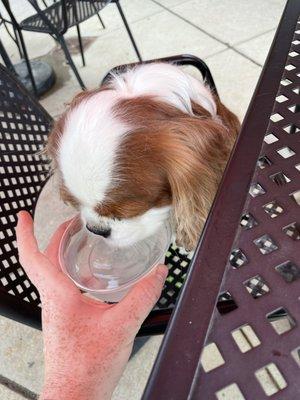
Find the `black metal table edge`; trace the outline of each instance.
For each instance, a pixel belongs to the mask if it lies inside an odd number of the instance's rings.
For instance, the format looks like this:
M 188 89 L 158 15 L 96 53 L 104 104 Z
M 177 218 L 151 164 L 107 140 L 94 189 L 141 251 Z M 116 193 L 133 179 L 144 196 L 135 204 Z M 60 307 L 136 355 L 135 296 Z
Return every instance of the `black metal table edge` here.
M 170 400 L 195 399 L 206 399 L 206 393 L 194 395 L 194 385 L 199 385 L 197 378 L 197 370 L 200 366 L 199 359 L 208 330 L 226 265 L 247 194 L 249 185 L 253 174 L 278 88 L 300 10 L 300 1 L 289 0 L 286 6 L 258 83 L 243 123 L 242 129 L 228 164 L 202 235 L 198 244 L 193 262 L 190 267 L 186 283 L 177 301 L 176 307 L 170 321 L 157 357 L 142 398 L 144 400 L 152 400 L 166 399 Z

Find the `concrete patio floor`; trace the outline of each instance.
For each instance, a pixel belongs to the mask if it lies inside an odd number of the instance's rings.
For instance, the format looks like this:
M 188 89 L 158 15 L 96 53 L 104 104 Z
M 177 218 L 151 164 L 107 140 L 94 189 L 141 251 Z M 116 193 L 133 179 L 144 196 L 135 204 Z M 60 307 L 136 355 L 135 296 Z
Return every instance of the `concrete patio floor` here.
M 120 0 L 143 58 L 148 59 L 186 53 L 192 54 L 204 59 L 210 67 L 222 99 L 242 119 L 248 106 L 285 4 L 284 0 L 134 0 Z M 35 399 L 41 390 L 43 378 L 43 361 L 41 332 L 1 317 L 0 322 L 0 398 L 6 400 Z M 76 29 L 70 29 L 66 35 L 75 62 L 82 77 L 88 88 L 96 87 L 109 69 L 117 65 L 136 61 L 135 54 L 114 4 L 106 7 L 100 14 L 107 28 L 102 29 L 97 18 L 93 17 L 81 25 L 85 48 L 86 66 L 82 68 L 77 43 Z M 71 69 L 66 64 L 63 54 L 51 37 L 34 33 L 24 32 L 30 58 L 44 59 L 53 66 L 57 76 L 56 85 L 40 101 L 53 117 L 59 116 L 65 106 L 80 89 Z M 113 396 L 114 400 L 139 400 L 157 353 L 162 337 L 158 336 L 150 339 L 129 362 L 122 378 Z M 36 226 L 40 243 L 43 247 L 58 223 L 68 217 L 73 212 L 58 202 L 55 181 L 50 181 L 43 193 L 38 206 Z M 33 13 L 32 9 L 25 0 L 12 0 L 11 4 L 16 16 L 20 20 Z M 17 50 L 2 27 L 1 38 L 10 56 L 15 63 L 19 61 Z M 52 216 L 49 224 L 49 208 L 43 206 L 50 203 Z M 47 230 L 44 229 L 45 223 L 47 217 Z

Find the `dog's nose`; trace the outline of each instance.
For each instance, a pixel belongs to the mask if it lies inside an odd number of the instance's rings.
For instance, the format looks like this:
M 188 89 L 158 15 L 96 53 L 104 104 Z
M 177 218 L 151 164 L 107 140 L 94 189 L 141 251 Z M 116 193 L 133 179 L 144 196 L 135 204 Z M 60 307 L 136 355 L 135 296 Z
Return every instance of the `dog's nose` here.
M 105 228 L 93 226 L 91 226 L 87 224 L 86 227 L 89 231 L 97 235 L 103 236 L 105 238 L 109 237 L 111 233 L 111 229 L 109 228 Z

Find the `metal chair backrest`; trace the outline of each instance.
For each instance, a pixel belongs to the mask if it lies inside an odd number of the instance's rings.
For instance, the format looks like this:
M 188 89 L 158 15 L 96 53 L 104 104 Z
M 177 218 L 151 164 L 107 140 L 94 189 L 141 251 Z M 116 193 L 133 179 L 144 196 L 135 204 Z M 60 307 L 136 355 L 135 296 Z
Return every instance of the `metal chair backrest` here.
M 38 0 L 28 0 L 29 2 L 36 11 L 46 26 L 51 27 L 51 31 L 57 34 L 63 35 L 69 28 L 84 21 L 100 11 L 105 6 L 111 2 L 111 0 L 96 1 L 90 0 L 63 0 L 57 1 L 45 9 L 41 9 L 37 1 Z M 37 26 L 35 30 L 39 30 Z M 43 31 L 41 26 L 41 31 Z
M 210 71 L 206 63 L 201 59 L 195 56 L 188 54 L 180 55 L 144 61 L 143 64 L 152 63 L 156 61 L 159 62 L 166 62 L 181 66 L 193 66 L 199 71 L 202 76 L 202 78 L 209 86 L 217 95 L 217 89 L 214 80 Z M 105 83 L 109 78 L 111 73 L 122 72 L 129 68 L 133 67 L 141 63 L 135 62 L 136 63 L 125 64 L 114 68 L 109 71 L 102 80 L 101 84 Z
M 46 140 L 53 120 L 48 114 L 33 98 L 16 79 L 14 75 L 0 64 L 0 181 L 1 185 L 0 198 L 0 219 L 1 223 L 0 242 L 0 297 L 3 292 L 13 295 L 24 301 L 36 306 L 39 304 L 39 296 L 35 288 L 29 281 L 18 261 L 18 252 L 16 246 L 15 235 L 16 215 L 19 210 L 25 209 L 33 213 L 40 192 L 47 179 L 49 169 L 49 162 L 44 155 L 38 155 Z

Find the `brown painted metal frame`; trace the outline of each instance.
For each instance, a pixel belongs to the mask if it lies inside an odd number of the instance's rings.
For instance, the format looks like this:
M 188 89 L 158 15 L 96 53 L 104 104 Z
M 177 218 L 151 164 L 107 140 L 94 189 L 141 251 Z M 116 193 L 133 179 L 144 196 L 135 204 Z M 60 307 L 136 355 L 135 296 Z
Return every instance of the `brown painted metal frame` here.
M 197 248 L 195 256 L 190 268 L 186 283 L 181 293 L 143 396 L 143 400 L 156 399 L 180 400 L 187 399 L 208 399 L 206 392 L 201 392 L 200 367 L 200 355 L 207 336 L 226 265 L 235 237 L 241 215 L 269 121 L 271 113 L 290 47 L 298 17 L 300 13 L 300 0 L 290 0 L 287 4 L 262 73 L 244 121 L 242 129 L 228 165 L 203 233 Z M 239 375 L 244 376 L 242 370 Z M 286 399 L 291 397 L 280 397 Z

